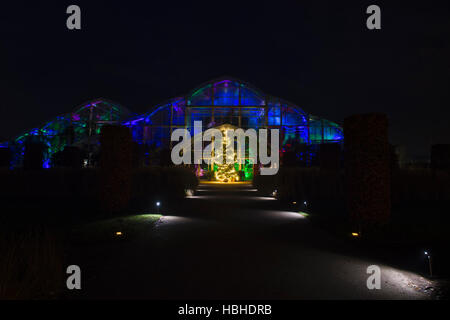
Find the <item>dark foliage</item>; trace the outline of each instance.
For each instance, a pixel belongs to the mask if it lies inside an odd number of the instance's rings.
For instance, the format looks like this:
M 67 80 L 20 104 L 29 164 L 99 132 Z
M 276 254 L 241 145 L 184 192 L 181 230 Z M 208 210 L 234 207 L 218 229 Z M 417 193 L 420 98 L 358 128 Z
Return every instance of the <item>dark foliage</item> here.
M 44 153 L 46 149 L 45 145 L 43 143 L 39 142 L 32 142 L 30 141 L 25 143 L 24 160 L 23 164 L 23 168 L 26 170 L 37 170 L 42 169 L 43 165 L 44 157 Z
M 321 171 L 337 172 L 340 170 L 341 158 L 341 154 L 342 154 L 340 145 L 336 143 L 329 143 L 325 144 L 321 144 L 319 151 L 319 162 Z
M 0 167 L 9 167 L 11 163 L 12 157 L 12 153 L 10 148 L 0 148 Z
M 52 168 L 38 171 L 10 170 L 5 169 L 0 171 L 0 194 L 4 204 L 3 208 L 0 212 L 0 217 L 4 215 L 12 215 L 18 218 L 22 216 L 27 218 L 32 217 L 37 219 L 53 213 L 57 219 L 63 219 L 72 215 L 78 217 L 99 215 L 101 206 L 99 193 L 101 189 L 100 184 L 104 179 L 99 169 Z M 197 177 L 190 169 L 182 167 L 149 167 L 134 169 L 130 174 L 130 199 L 132 203 L 121 210 L 125 212 L 132 206 L 136 209 L 148 208 L 148 202 L 153 198 L 177 200 L 183 197 L 185 189 L 195 189 L 198 183 Z M 17 208 L 21 208 L 19 216 L 15 213 Z
M 70 146 L 66 146 L 63 151 L 58 152 L 54 154 L 52 161 L 53 166 L 58 167 L 64 167 L 78 169 L 82 167 L 82 153 L 80 149 L 76 147 Z
M 436 144 L 438 145 L 433 145 L 431 149 L 431 168 L 433 169 L 450 171 L 450 144 Z

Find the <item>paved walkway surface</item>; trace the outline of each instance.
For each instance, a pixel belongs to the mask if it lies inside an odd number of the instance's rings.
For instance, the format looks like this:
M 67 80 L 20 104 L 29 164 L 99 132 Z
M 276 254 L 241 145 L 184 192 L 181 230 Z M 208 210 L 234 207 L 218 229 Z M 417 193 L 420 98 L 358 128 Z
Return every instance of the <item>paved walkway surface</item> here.
M 80 294 L 82 298 L 202 299 L 427 299 L 431 297 L 423 290 L 431 284 L 419 275 L 392 267 L 362 256 L 352 243 L 335 238 L 312 225 L 308 219 L 295 212 L 278 210 L 278 202 L 271 197 L 259 197 L 251 185 L 236 185 L 228 186 L 210 184 L 200 185 L 195 195 L 186 199 L 174 210 L 161 218 L 148 235 L 133 241 L 115 242 L 107 246 L 89 248 L 83 254 L 83 288 Z M 381 290 L 369 290 L 366 285 L 367 277 L 367 267 L 375 264 L 381 268 Z

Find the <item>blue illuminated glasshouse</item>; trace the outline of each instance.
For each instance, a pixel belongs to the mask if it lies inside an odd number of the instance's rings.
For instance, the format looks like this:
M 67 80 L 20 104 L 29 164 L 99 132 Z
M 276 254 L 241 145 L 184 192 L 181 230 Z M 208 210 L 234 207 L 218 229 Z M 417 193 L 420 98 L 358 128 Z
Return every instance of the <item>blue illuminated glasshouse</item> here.
M 121 105 L 105 99 L 97 99 L 80 105 L 72 112 L 61 115 L 48 122 L 21 135 L 12 141 L 2 145 L 10 147 L 14 155 L 12 167 L 22 166 L 24 145 L 29 140 L 38 140 L 45 145 L 44 167 L 52 167 L 53 155 L 68 146 L 76 146 L 84 151 L 84 166 L 95 166 L 95 156 L 98 152 L 98 137 L 102 126 L 109 124 L 121 124 L 130 128 L 134 141 L 141 146 L 143 156 L 142 163 L 146 165 L 154 164 L 155 155 L 162 150 L 169 150 L 171 146 L 170 137 L 172 131 L 178 128 L 193 128 L 194 121 L 202 121 L 204 128 L 219 127 L 225 125 L 229 125 L 245 129 L 250 128 L 279 128 L 283 153 L 294 145 L 308 145 L 308 156 L 312 157 L 321 143 L 341 143 L 343 139 L 343 130 L 338 124 L 310 114 L 296 105 L 274 96 L 267 95 L 249 84 L 239 80 L 227 77 L 213 80 L 203 84 L 186 95 L 173 98 L 152 108 L 144 114 L 134 115 Z

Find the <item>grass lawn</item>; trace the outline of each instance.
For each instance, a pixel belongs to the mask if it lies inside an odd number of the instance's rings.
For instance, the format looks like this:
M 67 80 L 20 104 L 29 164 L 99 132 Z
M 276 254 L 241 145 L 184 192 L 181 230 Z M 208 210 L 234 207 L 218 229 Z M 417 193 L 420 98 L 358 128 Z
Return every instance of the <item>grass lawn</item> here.
M 71 241 L 78 243 L 103 243 L 113 241 L 118 239 L 125 240 L 135 239 L 144 236 L 150 232 L 156 222 L 160 219 L 161 215 L 157 214 L 141 214 L 139 215 L 133 215 L 100 220 L 78 226 L 73 229 L 71 235 Z

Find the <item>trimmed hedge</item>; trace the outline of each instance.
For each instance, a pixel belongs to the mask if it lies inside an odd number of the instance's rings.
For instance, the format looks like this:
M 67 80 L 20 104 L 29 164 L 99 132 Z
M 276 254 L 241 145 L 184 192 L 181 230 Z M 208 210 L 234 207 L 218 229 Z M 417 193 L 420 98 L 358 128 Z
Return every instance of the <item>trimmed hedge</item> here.
M 280 200 L 287 201 L 296 201 L 307 200 L 314 206 L 315 202 L 328 203 L 332 206 L 343 204 L 345 200 L 344 179 L 344 173 L 340 172 L 335 174 L 321 171 L 317 168 L 280 168 L 279 173 L 273 176 L 254 176 L 253 184 L 263 195 L 268 195 L 277 189 L 277 196 Z M 393 206 L 400 207 L 405 207 L 420 203 L 421 204 L 450 202 L 450 173 L 446 171 L 437 171 L 429 169 L 399 169 L 392 173 L 390 188 L 390 198 Z
M 134 198 L 146 198 L 150 195 L 154 195 L 163 196 L 167 198 L 180 198 L 184 197 L 186 189 L 195 189 L 198 184 L 197 178 L 191 170 L 181 167 L 149 167 L 147 168 L 142 168 L 136 169 L 133 173 L 132 182 L 133 180 L 132 194 Z
M 312 204 L 324 201 L 329 202 L 334 202 L 343 201 L 344 196 L 343 181 L 343 175 L 339 172 L 322 171 L 318 168 L 308 168 L 294 167 L 286 168 L 281 168 L 276 176 L 263 176 L 259 175 L 254 177 L 253 184 L 263 195 L 268 195 L 277 189 L 277 199 L 284 201 L 307 201 Z
M 392 175 L 392 204 L 401 206 L 404 204 L 414 205 L 414 203 L 432 202 L 450 202 L 450 172 L 442 171 L 436 171 L 428 169 L 398 169 Z
M 85 209 L 91 213 L 99 208 L 99 195 L 101 179 L 100 169 L 51 168 L 37 171 L 13 170 L 0 170 L 0 194 L 9 207 L 14 200 L 18 206 L 27 206 L 39 199 L 38 204 L 50 208 L 59 208 L 66 211 Z M 132 170 L 131 174 L 130 199 L 149 199 L 155 196 L 174 199 L 184 197 L 184 189 L 195 189 L 198 183 L 197 178 L 190 169 L 182 167 L 150 167 Z

